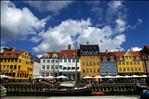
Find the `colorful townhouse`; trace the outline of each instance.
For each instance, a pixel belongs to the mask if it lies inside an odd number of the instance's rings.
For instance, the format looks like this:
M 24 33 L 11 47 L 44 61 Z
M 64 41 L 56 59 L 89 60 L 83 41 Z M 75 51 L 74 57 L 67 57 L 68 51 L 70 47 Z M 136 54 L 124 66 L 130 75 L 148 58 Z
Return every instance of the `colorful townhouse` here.
M 9 78 L 12 80 L 28 80 L 32 79 L 32 73 L 33 63 L 31 59 L 31 56 L 27 51 L 23 50 L 18 50 L 14 48 L 5 48 L 3 52 L 0 55 L 1 58 L 0 59 L 1 64 L 0 65 L 0 73 L 11 77 Z
M 143 50 L 141 52 L 143 53 L 142 57 L 143 55 L 142 59 L 143 58 L 142 60 L 144 61 L 144 69 L 145 73 L 149 75 L 149 46 L 144 46 Z
M 59 68 L 58 70 L 59 64 L 59 53 L 57 52 L 48 52 L 44 54 L 40 59 L 40 75 L 44 77 L 51 76 L 49 75 L 56 77 L 60 74 L 58 74 L 59 72 L 58 73 Z
M 79 58 L 77 54 L 77 50 L 67 49 L 69 50 L 61 50 L 60 54 L 59 63 L 59 75 L 64 75 L 65 76 L 70 80 L 78 80 L 80 77 L 80 62 Z
M 140 75 L 144 73 L 144 64 L 141 57 L 142 56 L 140 52 L 136 52 L 129 51 L 125 52 L 115 52 L 115 54 L 117 58 L 117 64 L 118 70 L 118 74 L 123 75 L 132 75 L 137 74 L 135 75 L 139 74 L 140 74 Z
M 86 44 L 88 45 L 80 45 L 80 53 L 79 51 L 80 55 L 81 71 L 80 75 L 83 76 L 95 76 L 100 75 L 100 66 L 99 62 L 100 64 L 99 53 L 99 46 L 97 45 L 92 45 Z
M 105 53 L 100 53 L 99 55 L 101 60 L 100 65 L 100 74 L 103 76 L 107 76 L 108 75 L 113 76 L 117 75 L 117 70 L 118 72 L 117 67 L 115 53 L 113 52 L 103 52 Z

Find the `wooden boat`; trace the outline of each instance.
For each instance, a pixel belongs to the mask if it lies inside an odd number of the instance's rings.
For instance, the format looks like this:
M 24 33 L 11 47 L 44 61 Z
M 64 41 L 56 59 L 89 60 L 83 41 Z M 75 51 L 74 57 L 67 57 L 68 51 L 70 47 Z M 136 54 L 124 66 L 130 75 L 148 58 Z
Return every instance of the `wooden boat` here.
M 81 87 L 77 87 L 73 84 L 69 83 L 64 82 L 66 83 L 61 83 L 59 87 L 57 88 L 50 89 L 44 90 L 48 92 L 48 95 L 53 96 L 83 96 L 90 95 L 91 91 L 91 86 L 90 85 L 86 85 Z
M 0 85 L 0 95 L 1 97 L 6 96 L 7 90 L 4 86 Z

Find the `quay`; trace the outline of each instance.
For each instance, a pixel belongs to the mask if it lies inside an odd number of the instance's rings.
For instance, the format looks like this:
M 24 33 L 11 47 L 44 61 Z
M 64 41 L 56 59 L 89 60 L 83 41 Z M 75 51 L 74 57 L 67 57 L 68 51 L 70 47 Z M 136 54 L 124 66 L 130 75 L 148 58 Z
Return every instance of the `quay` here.
M 34 84 L 29 82 L 23 83 L 19 83 L 13 82 L 15 83 L 2 83 L 2 84 L 7 90 L 7 96 L 48 96 L 48 92 L 44 90 L 49 89 L 53 87 L 50 85 L 45 84 L 37 83 Z M 136 95 L 137 93 L 137 88 L 135 83 L 101 83 L 97 84 L 92 84 L 91 90 L 93 91 L 91 92 L 98 92 L 105 93 L 102 95 Z M 98 95 L 97 93 L 96 95 Z

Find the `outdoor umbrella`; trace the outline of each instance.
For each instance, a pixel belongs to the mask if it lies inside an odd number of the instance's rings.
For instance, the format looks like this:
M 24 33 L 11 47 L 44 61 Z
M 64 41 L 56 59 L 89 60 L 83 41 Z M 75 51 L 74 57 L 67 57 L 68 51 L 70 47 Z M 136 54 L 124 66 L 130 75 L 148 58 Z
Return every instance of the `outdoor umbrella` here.
M 57 77 L 55 78 L 60 78 L 67 79 L 67 77 L 63 75 Z
M 0 75 L 2 79 L 3 78 L 10 78 L 10 76 L 4 75 Z
M 124 76 L 116 75 L 115 78 L 124 78 Z
M 90 76 L 86 76 L 82 78 L 87 79 L 94 78 Z
M 105 78 L 102 76 L 96 76 L 93 78 Z
M 56 77 L 49 75 L 51 76 L 43 77 L 47 79 L 52 79 Z

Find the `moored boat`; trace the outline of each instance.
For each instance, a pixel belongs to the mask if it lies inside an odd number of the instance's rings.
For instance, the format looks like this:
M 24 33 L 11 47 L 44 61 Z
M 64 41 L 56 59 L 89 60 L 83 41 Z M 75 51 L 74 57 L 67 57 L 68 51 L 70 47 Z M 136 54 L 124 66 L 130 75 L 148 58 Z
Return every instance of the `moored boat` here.
M 77 87 L 73 84 L 70 83 L 66 84 L 68 83 L 64 83 L 60 84 L 60 86 L 58 88 L 48 89 L 44 91 L 47 91 L 50 96 L 83 96 L 90 95 L 91 91 L 91 86 L 90 85 L 80 86 L 82 87 Z

